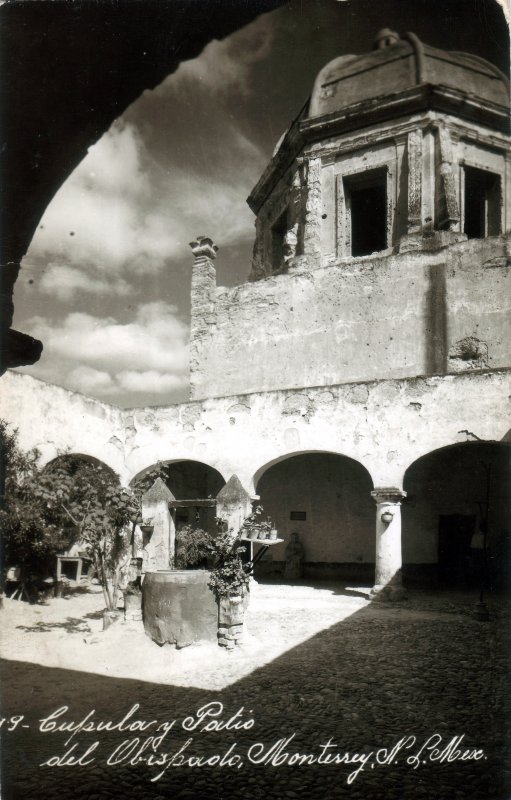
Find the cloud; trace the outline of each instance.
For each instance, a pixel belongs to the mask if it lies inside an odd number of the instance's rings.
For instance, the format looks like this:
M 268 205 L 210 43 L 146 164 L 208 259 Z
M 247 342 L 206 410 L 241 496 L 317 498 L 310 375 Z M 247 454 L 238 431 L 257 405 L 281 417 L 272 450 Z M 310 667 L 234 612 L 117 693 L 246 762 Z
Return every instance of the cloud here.
M 113 276 L 110 280 L 94 274 L 85 272 L 78 268 L 60 264 L 50 263 L 39 283 L 39 289 L 44 292 L 64 301 L 70 301 L 79 291 L 97 295 L 102 295 L 112 291 L 119 296 L 126 296 L 132 293 L 133 289 L 128 282 L 121 278 Z
M 183 387 L 183 381 L 181 376 L 160 373 L 154 370 L 148 371 L 128 371 L 122 372 L 117 375 L 117 379 L 120 387 L 129 392 L 139 392 L 143 391 L 155 394 L 174 391 Z
M 89 151 L 86 157 L 63 185 L 45 212 L 28 252 L 28 262 L 34 259 L 61 263 L 95 274 L 104 274 L 110 284 L 118 273 L 133 270 L 143 274 L 157 271 L 163 267 L 167 258 L 174 256 L 179 250 L 179 244 L 173 232 L 168 210 L 165 214 L 167 224 L 155 225 L 150 213 L 152 194 L 149 166 L 151 162 L 137 128 L 131 123 L 118 121 Z
M 221 176 L 209 173 L 197 175 L 191 169 L 185 170 L 175 166 L 168 171 L 168 180 L 173 192 L 179 199 L 179 206 L 174 216 L 174 223 L 181 239 L 188 242 L 196 235 L 206 231 L 220 245 L 229 245 L 254 236 L 254 217 L 246 203 L 246 196 L 263 170 L 266 160 L 261 151 L 240 132 L 226 124 L 223 141 L 226 153 Z M 212 158 L 213 163 L 218 160 Z
M 93 395 L 103 395 L 108 394 L 116 390 L 115 382 L 107 372 L 102 371 L 86 366 L 79 366 L 67 374 L 67 386 L 80 392 Z
M 201 145 L 202 159 L 184 167 L 180 161 L 167 154 L 164 169 L 148 153 L 134 124 L 118 123 L 90 150 L 89 154 L 62 187 L 46 211 L 23 265 L 33 272 L 46 265 L 37 285 L 41 291 L 65 302 L 72 301 L 79 293 L 129 295 L 141 276 L 154 274 L 170 268 L 172 263 L 192 262 L 188 242 L 203 231 L 212 236 L 220 246 L 233 244 L 252 238 L 254 219 L 244 200 L 264 167 L 265 157 L 257 147 L 233 125 L 226 121 L 222 126 L 222 135 L 207 136 Z
M 27 327 L 33 335 L 44 340 L 44 348 L 42 360 L 29 370 L 32 375 L 96 397 L 105 397 L 124 405 L 127 393 L 144 394 L 170 394 L 183 391 L 188 385 L 188 327 L 179 317 L 175 306 L 161 301 L 140 305 L 133 321 L 122 323 L 113 318 L 100 318 L 86 313 L 76 312 L 69 314 L 59 325 L 41 317 L 34 317 Z
M 268 15 L 262 15 L 252 24 L 221 41 L 214 40 L 208 44 L 199 57 L 193 60 L 182 62 L 176 72 L 164 81 L 156 91 L 179 90 L 187 90 L 190 84 L 202 86 L 205 92 L 214 91 L 221 94 L 234 91 L 244 96 L 250 94 L 250 76 L 252 67 L 269 56 L 273 39 L 273 25 Z
M 253 238 L 254 219 L 245 199 L 266 165 L 267 157 L 243 129 L 243 125 L 232 107 L 251 92 L 253 69 L 268 56 L 272 43 L 271 24 L 264 15 L 249 26 L 220 42 L 212 41 L 198 58 L 184 63 L 155 90 L 143 94 L 90 150 L 54 197 L 40 223 L 23 264 L 31 278 L 32 294 L 38 290 L 68 304 L 85 294 L 125 297 L 140 288 L 141 278 L 156 275 L 175 268 L 177 274 L 192 257 L 187 244 L 201 232 L 212 236 L 221 248 L 244 243 Z M 248 273 L 249 263 L 240 268 Z
M 263 18 L 224 42 L 212 42 L 199 59 L 185 64 L 157 90 L 143 94 L 94 146 L 55 196 L 42 219 L 23 264 L 30 279 L 18 284 L 29 309 L 16 323 L 44 343 L 42 360 L 28 370 L 36 377 L 124 405 L 152 393 L 160 403 L 182 400 L 188 387 L 188 326 L 179 310 L 169 303 L 147 302 L 153 297 L 172 297 L 188 313 L 188 297 L 182 276 L 190 274 L 193 260 L 188 243 L 200 234 L 211 235 L 219 246 L 218 270 L 249 273 L 248 241 L 253 239 L 254 219 L 244 200 L 266 165 L 267 157 L 248 132 L 244 113 L 238 116 L 233 106 L 244 107 L 238 98 L 250 95 L 252 72 L 270 49 L 271 38 L 267 21 Z M 145 300 L 131 320 L 126 320 L 126 297 L 132 302 L 141 291 Z M 246 253 L 247 264 L 233 264 L 237 252 Z M 99 309 L 107 308 L 108 318 L 98 317 Z M 222 265 L 222 247 L 230 248 Z M 96 302 L 92 313 L 85 303 Z M 69 304 L 59 309 L 58 302 Z

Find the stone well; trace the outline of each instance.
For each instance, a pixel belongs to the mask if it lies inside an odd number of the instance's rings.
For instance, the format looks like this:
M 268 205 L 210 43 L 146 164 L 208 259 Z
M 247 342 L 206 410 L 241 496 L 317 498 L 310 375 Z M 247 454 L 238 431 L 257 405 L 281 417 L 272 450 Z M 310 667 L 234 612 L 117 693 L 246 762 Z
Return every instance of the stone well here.
M 214 594 L 208 586 L 211 572 L 204 570 L 170 570 L 146 573 L 142 588 L 143 594 L 143 616 L 145 633 L 158 644 L 172 643 L 181 648 L 201 640 L 217 641 L 218 621 L 218 606 Z

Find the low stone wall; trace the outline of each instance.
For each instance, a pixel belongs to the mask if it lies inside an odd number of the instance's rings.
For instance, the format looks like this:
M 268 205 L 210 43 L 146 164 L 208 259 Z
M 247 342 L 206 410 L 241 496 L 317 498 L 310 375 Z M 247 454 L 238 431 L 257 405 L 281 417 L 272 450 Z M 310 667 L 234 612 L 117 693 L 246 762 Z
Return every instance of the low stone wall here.
M 242 596 L 238 596 L 227 598 L 222 598 L 219 603 L 218 644 L 229 649 L 241 644 L 243 640 L 243 627 L 245 612 L 249 602 L 249 593 L 247 592 Z

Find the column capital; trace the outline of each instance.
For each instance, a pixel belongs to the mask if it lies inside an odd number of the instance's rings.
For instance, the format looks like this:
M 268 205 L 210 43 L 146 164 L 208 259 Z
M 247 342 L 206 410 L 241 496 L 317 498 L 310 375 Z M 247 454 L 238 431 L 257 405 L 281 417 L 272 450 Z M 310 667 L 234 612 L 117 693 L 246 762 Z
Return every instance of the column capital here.
M 196 240 L 190 243 L 194 258 L 197 259 L 205 257 L 211 260 L 215 260 L 218 249 L 211 238 L 202 235 L 196 237 Z
M 382 503 L 400 504 L 407 495 L 408 493 L 396 487 L 376 487 L 371 493 L 371 495 L 377 504 Z

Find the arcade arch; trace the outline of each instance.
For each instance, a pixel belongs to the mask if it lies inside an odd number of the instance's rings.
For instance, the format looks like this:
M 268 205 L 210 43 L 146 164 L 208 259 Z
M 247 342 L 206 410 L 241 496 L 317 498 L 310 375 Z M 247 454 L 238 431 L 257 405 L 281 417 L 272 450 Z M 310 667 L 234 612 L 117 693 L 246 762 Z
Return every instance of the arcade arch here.
M 113 468 L 101 460 L 88 454 L 71 452 L 59 455 L 51 459 L 44 464 L 43 470 L 50 472 L 58 466 L 68 466 L 70 474 L 74 474 L 81 464 L 90 464 L 108 472 L 116 481 L 120 483 L 120 478 Z
M 317 451 L 289 454 L 259 469 L 253 480 L 265 514 L 271 518 L 285 542 L 271 548 L 268 560 L 259 562 L 259 576 L 270 575 L 278 576 L 283 574 L 285 559 L 285 549 L 292 533 L 297 532 L 304 547 L 304 578 L 357 579 L 372 583 L 374 574 L 375 534 L 374 521 L 374 504 L 371 493 L 373 486 L 370 474 L 360 462 L 341 454 Z
M 192 524 L 212 532 L 215 530 L 215 507 L 214 500 L 226 481 L 219 471 L 206 463 L 192 460 L 170 460 L 151 465 L 135 476 L 131 482 L 132 486 L 136 484 L 157 467 L 163 469 L 164 481 L 176 501 L 182 501 L 182 505 L 176 504 L 172 511 L 172 517 L 177 531 L 182 525 Z
M 481 578 L 485 526 L 487 551 L 488 585 L 494 588 L 502 588 L 509 572 L 509 541 L 511 522 L 511 501 L 509 491 L 511 483 L 511 446 L 500 442 L 481 441 L 456 444 L 433 451 L 419 458 L 408 467 L 404 477 L 404 486 L 407 496 L 402 508 L 402 545 L 404 582 L 406 586 L 418 582 L 465 588 L 478 588 Z
M 64 526 L 63 537 L 66 542 L 65 549 L 58 554 L 55 561 L 53 554 L 47 566 L 48 570 L 54 572 L 57 582 L 63 577 L 79 582 L 83 571 L 88 570 L 92 575 L 92 557 L 86 551 L 83 540 L 81 540 L 78 526 L 69 518 Z M 62 477 L 62 470 L 72 478 L 76 477 L 79 481 L 80 477 L 103 477 L 120 485 L 120 477 L 110 466 L 96 458 L 80 453 L 65 453 L 54 458 L 43 466 L 43 471 L 50 475 L 58 470 Z

